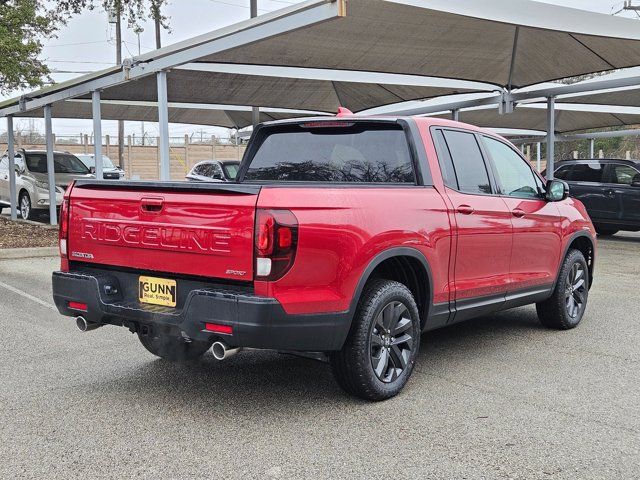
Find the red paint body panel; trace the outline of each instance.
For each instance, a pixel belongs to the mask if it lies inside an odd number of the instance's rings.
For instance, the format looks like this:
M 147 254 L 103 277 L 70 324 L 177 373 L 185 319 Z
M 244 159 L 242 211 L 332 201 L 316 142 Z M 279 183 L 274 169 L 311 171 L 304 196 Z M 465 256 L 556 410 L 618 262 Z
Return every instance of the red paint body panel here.
M 253 276 L 253 235 L 257 195 L 216 193 L 141 192 L 128 190 L 83 188 L 75 187 L 71 199 L 70 216 L 69 261 L 87 260 L 93 263 L 144 270 L 238 280 L 250 280 Z M 154 204 L 161 200 L 160 211 L 145 211 L 143 203 Z
M 455 300 L 494 295 L 553 283 L 558 272 L 562 254 L 575 232 L 585 231 L 595 244 L 595 232 L 584 207 L 573 199 L 551 204 L 542 200 L 525 200 L 493 195 L 469 195 L 445 189 L 430 131 L 430 126 L 441 125 L 480 131 L 477 127 L 438 119 L 415 118 L 431 173 L 433 186 L 263 185 L 259 194 L 219 192 L 138 191 L 130 189 L 81 187 L 73 189 L 70 195 L 69 261 L 159 272 L 158 276 L 191 275 L 220 280 L 253 282 L 255 295 L 275 298 L 288 314 L 343 312 L 352 306 L 358 285 L 371 261 L 387 250 L 400 247 L 415 249 L 425 257 L 431 270 L 433 304 L 446 304 Z M 254 245 L 255 213 L 257 208 L 292 211 L 298 222 L 298 243 L 293 267 L 278 281 L 254 281 Z M 62 269 L 68 269 L 68 262 L 64 259 Z
M 448 282 L 448 266 L 450 254 L 450 230 L 446 206 L 440 194 L 433 188 L 409 187 L 356 187 L 352 188 L 264 187 L 261 192 L 257 207 L 272 209 L 287 208 L 295 214 L 299 222 L 298 250 L 294 267 L 278 282 L 255 282 L 256 294 L 277 298 L 287 313 L 339 312 L 348 310 L 358 282 L 369 263 L 380 253 L 395 247 L 415 248 L 425 256 L 431 268 L 434 282 L 434 303 L 440 303 L 449 301 Z
M 455 281 L 455 298 L 460 299 L 503 294 L 508 291 L 510 280 L 510 262 L 513 239 L 512 231 L 511 214 L 500 197 L 487 195 L 469 195 L 446 189 L 446 194 L 452 202 L 456 225 L 455 230 L 457 241 L 454 275 Z M 473 213 L 467 214 L 458 211 L 462 207 L 470 207 Z

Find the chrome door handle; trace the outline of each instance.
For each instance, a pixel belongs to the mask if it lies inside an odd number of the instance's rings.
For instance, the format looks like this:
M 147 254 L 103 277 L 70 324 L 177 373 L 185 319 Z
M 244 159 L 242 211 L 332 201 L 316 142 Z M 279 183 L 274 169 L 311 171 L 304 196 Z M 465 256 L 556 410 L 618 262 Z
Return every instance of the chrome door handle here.
M 520 218 L 524 217 L 526 214 L 526 212 L 524 210 L 517 208 L 513 210 L 512 209 L 512 213 L 515 217 Z

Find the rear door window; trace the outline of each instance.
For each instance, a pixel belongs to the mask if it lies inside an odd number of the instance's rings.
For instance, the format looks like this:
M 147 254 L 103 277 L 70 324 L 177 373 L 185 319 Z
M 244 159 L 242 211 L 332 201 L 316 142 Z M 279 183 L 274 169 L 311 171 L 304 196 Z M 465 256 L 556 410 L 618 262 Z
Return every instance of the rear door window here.
M 583 163 L 574 165 L 568 180 L 580 182 L 601 183 L 603 180 L 603 166 L 599 163 Z
M 447 146 L 452 159 L 459 190 L 466 193 L 477 194 L 491 194 L 492 190 L 487 169 L 478 143 L 475 134 L 469 132 L 465 132 L 452 130 L 445 130 L 444 135 Z
M 612 164 L 611 167 L 611 178 L 612 176 L 611 182 L 615 184 L 626 185 L 631 185 L 634 177 L 640 173 L 639 171 L 632 167 L 627 165 L 617 164 Z
M 406 135 L 401 126 L 394 123 L 338 122 L 326 127 L 326 122 L 311 122 L 306 124 L 295 124 L 272 128 L 265 132 L 265 137 L 258 139 L 259 144 L 243 179 L 249 181 L 383 183 L 415 184 L 416 180 L 411 153 Z

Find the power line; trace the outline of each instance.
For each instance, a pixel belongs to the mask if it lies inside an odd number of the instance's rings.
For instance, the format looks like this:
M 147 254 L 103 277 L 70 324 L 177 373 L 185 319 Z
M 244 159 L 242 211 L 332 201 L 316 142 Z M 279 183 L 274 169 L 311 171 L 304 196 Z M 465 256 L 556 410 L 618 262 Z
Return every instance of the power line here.
M 47 45 L 43 45 L 43 48 L 51 48 L 60 47 L 77 46 L 94 44 L 105 43 L 109 43 L 109 40 L 101 40 L 101 41 L 79 42 L 75 43 L 61 44 Z

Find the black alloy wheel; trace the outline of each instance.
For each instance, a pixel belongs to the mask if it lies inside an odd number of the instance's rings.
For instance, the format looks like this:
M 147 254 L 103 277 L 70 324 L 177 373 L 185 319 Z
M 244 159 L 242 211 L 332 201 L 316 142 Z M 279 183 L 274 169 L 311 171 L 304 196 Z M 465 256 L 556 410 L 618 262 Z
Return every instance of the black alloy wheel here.
M 385 306 L 377 316 L 371 334 L 371 361 L 372 367 L 378 379 L 385 383 L 390 383 L 396 380 L 405 370 L 412 352 L 413 340 L 412 334 L 413 320 L 407 307 L 402 302 L 394 301 Z

